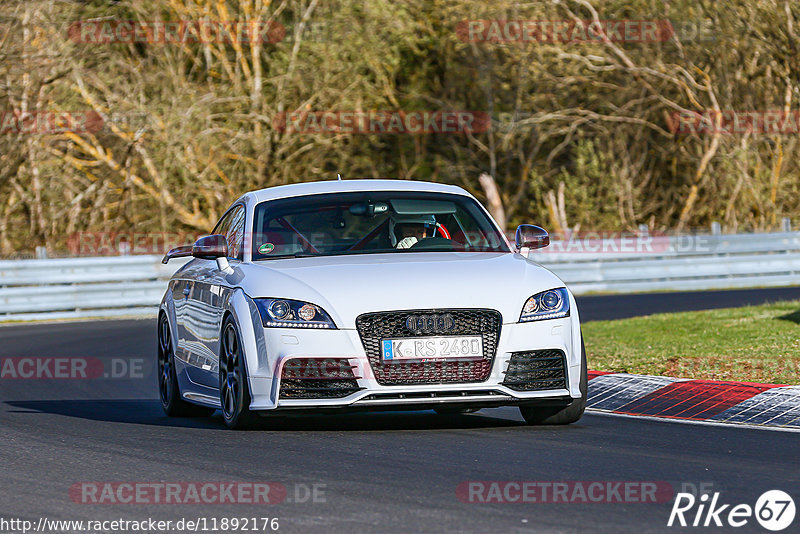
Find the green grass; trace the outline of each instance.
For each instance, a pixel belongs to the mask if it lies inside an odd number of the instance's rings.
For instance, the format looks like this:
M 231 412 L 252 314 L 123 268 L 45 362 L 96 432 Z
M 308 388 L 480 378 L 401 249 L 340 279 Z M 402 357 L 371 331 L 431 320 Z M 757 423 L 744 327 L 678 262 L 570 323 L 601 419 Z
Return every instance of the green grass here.
M 590 369 L 605 371 L 704 379 L 744 381 L 787 384 L 800 384 L 800 300 L 749 307 L 652 315 L 622 320 L 587 322 L 582 325 Z

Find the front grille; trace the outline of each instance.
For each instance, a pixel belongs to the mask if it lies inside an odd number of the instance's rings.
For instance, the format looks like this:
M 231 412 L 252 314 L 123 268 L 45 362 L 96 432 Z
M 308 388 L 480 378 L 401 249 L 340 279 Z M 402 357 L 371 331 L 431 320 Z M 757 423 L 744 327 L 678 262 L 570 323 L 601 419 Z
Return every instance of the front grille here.
M 502 318 L 499 312 L 486 309 L 438 309 L 436 310 L 414 310 L 370 313 L 359 316 L 356 321 L 356 326 L 373 372 L 378 383 L 382 385 L 403 385 L 483 382 L 489 377 L 497 348 L 502 322 Z M 381 356 L 380 340 L 422 337 L 426 335 L 482 335 L 484 352 L 481 358 L 473 360 L 449 361 L 400 362 L 384 363 Z M 407 324 L 408 316 L 433 315 L 441 316 L 448 313 L 452 318 L 454 324 L 447 322 L 448 332 L 429 332 L 425 334 L 415 333 Z
M 309 399 L 342 398 L 363 389 L 358 386 L 357 379 L 353 371 L 354 368 L 347 359 L 337 359 L 293 358 L 285 363 L 282 371 L 279 396 L 284 399 Z
M 566 389 L 566 358 L 563 351 L 556 349 L 543 350 L 512 353 L 503 383 L 508 388 L 518 391 L 532 391 L 558 389 Z

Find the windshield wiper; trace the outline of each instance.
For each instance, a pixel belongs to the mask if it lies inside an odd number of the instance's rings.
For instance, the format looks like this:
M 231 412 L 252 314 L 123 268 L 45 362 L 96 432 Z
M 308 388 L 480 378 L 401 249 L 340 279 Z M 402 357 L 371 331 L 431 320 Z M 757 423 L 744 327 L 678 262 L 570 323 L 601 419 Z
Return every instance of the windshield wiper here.
M 323 254 L 312 253 L 306 252 L 299 252 L 297 253 L 272 256 L 259 258 L 254 261 L 271 260 L 285 259 L 292 258 L 299 258 L 316 257 L 323 256 Z

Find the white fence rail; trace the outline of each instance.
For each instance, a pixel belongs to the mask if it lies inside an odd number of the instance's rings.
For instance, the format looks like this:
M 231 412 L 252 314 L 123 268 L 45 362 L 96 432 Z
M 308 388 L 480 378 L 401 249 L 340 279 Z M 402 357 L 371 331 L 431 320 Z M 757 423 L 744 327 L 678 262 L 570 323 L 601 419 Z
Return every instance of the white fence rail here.
M 0 321 L 33 320 L 88 317 L 141 316 L 153 316 L 166 288 L 166 280 L 187 260 L 173 260 L 167 265 L 160 264 L 161 256 L 140 256 L 0 261 Z
M 695 290 L 795 285 L 800 283 L 800 231 L 768 234 L 704 235 L 672 237 L 630 238 L 625 252 L 620 240 L 575 240 L 568 242 L 556 242 L 543 251 L 532 253 L 531 257 L 560 276 L 576 294 L 595 292 L 613 292 L 617 293 L 671 290 Z
M 568 241 L 554 241 L 549 248 L 529 254 L 531 257 L 560 276 L 576 294 L 595 292 L 639 292 L 669 290 L 690 290 L 800 285 L 800 231 L 769 234 L 718 235 L 614 239 L 575 239 Z M 162 266 L 159 256 L 124 256 L 118 257 L 0 261 L 0 321 L 33 320 L 84 317 L 153 316 L 166 286 L 165 282 L 184 261 L 174 261 Z

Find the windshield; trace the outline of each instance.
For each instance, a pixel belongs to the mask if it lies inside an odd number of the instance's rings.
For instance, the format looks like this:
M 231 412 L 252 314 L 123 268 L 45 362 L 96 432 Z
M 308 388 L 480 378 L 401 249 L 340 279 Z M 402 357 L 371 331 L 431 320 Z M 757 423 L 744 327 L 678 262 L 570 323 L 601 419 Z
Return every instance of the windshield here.
M 377 192 L 340 193 L 305 196 L 264 202 L 256 206 L 254 214 L 253 241 L 253 259 L 257 260 L 291 257 L 378 253 L 406 253 L 438 251 L 479 252 L 510 252 L 505 240 L 477 202 L 466 196 L 436 193 L 392 192 Z

